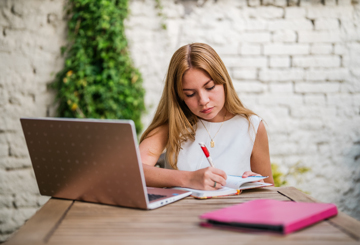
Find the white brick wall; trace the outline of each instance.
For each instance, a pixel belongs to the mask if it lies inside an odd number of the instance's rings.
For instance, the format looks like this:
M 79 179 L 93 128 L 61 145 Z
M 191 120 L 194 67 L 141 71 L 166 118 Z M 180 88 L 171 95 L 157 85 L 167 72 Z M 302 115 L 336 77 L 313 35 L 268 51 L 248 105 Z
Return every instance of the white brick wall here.
M 32 117 L 54 115 L 54 94 L 47 89 L 46 85 L 54 79 L 54 73 L 60 70 L 63 65 L 63 60 L 60 56 L 60 47 L 65 43 L 66 23 L 63 17 L 63 10 L 65 1 L 37 0 L 21 0 L 17 1 L 0 1 L 0 116 L 0 242 L 4 240 L 38 210 L 49 198 L 40 196 L 31 165 L 19 120 L 20 117 Z
M 264 54 L 267 55 L 298 55 L 309 54 L 309 45 L 307 44 L 292 44 L 274 43 L 270 43 L 268 44 L 264 44 Z
M 145 99 L 149 114 L 142 116 L 145 126 L 149 124 L 161 94 L 168 63 L 174 51 L 182 45 L 192 42 L 205 42 L 213 46 L 223 59 L 233 80 L 235 88 L 244 104 L 260 115 L 267 123 L 272 161 L 278 163 L 283 171 L 298 161 L 313 169 L 303 177 L 306 181 L 299 183 L 293 178 L 289 183 L 309 193 L 321 201 L 336 203 L 340 209 L 360 220 L 360 164 L 360 44 L 360 5 L 352 5 L 350 0 L 327 0 L 323 6 L 320 0 L 310 0 L 293 1 L 277 0 L 226 0 L 210 1 L 160 0 L 164 6 L 166 30 L 161 29 L 161 21 L 153 0 L 130 0 L 131 13 L 126 23 L 126 30 L 134 63 L 142 72 L 147 93 Z M 45 88 L 63 64 L 59 49 L 65 42 L 66 24 L 63 18 L 63 8 L 65 1 L 37 0 L 21 0 L 17 1 L 0 1 L 0 114 L 5 116 L 0 117 L 0 241 L 4 240 L 41 206 L 48 199 L 39 195 L 19 122 L 19 117 L 55 115 L 52 103 L 54 95 Z

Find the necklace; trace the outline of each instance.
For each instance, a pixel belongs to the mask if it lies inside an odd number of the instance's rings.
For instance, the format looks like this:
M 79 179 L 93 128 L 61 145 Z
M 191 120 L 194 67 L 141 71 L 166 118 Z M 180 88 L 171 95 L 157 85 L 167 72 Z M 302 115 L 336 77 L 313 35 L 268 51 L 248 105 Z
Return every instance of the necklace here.
M 211 140 L 210 145 L 212 149 L 213 147 L 214 149 L 215 145 L 214 139 L 220 130 L 224 122 L 226 117 L 227 111 L 226 111 L 223 121 L 218 130 L 214 136 L 215 137 L 211 137 L 210 133 L 209 132 L 204 124 L 200 118 L 200 121 L 206 130 L 209 135 L 209 136 Z

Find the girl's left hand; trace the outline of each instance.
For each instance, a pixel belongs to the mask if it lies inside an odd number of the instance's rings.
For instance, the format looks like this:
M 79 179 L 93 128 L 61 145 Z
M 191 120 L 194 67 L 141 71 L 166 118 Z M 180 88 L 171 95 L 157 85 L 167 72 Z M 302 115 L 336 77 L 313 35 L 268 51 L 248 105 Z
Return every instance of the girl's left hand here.
M 242 178 L 245 178 L 251 176 L 262 176 L 259 174 L 255 173 L 251 171 L 245 171 L 242 176 Z M 264 182 L 263 178 L 262 180 L 254 181 L 255 182 Z

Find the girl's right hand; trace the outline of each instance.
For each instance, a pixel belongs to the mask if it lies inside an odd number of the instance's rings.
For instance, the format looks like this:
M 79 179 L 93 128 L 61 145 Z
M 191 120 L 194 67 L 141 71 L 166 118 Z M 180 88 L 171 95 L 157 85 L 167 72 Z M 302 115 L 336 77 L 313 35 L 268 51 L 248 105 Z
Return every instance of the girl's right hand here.
M 210 167 L 206 167 L 208 168 L 201 169 L 190 173 L 189 187 L 194 189 L 207 190 L 216 190 L 221 188 L 225 186 L 227 177 L 225 172 L 222 170 L 216 168 Z

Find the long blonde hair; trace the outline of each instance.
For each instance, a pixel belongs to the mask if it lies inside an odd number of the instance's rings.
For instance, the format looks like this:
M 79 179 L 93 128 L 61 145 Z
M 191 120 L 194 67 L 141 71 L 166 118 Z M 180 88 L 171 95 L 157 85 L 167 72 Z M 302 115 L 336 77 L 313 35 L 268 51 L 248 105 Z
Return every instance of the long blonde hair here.
M 211 77 L 215 84 L 221 84 L 224 86 L 225 98 L 225 102 L 224 106 L 229 113 L 241 115 L 247 119 L 250 125 L 250 115 L 257 115 L 250 110 L 244 107 L 235 90 L 230 77 L 225 66 L 217 53 L 209 45 L 202 43 L 193 43 L 180 47 L 174 54 L 171 59 L 168 70 L 165 82 L 165 86 L 158 106 L 154 117 L 150 125 L 141 136 L 140 142 L 150 136 L 154 129 L 164 125 L 168 124 L 168 139 L 166 147 L 166 158 L 172 168 L 177 169 L 177 158 L 181 148 L 181 144 L 189 139 L 195 140 L 195 131 L 194 127 L 199 119 L 191 112 L 184 102 L 184 97 L 182 85 L 183 74 L 191 68 L 195 68 L 203 70 Z

